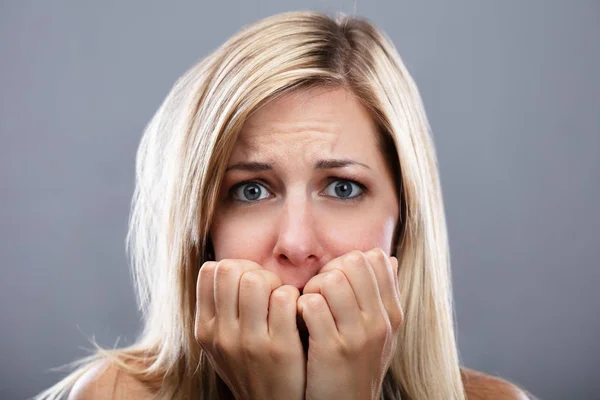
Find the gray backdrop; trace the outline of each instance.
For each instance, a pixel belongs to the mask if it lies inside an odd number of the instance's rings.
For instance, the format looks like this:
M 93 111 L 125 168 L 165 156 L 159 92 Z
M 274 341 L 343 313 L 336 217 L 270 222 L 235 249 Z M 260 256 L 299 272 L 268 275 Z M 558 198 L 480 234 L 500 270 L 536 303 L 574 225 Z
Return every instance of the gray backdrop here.
M 464 365 L 513 380 L 544 399 L 600 399 L 599 347 L 600 329 L 599 259 L 600 197 L 599 171 L 600 129 L 600 3 L 596 1 L 370 1 L 360 0 L 356 12 L 369 18 L 390 34 L 420 88 L 433 130 L 438 152 L 451 245 L 460 352 Z M 0 5 L 0 363 L 0 399 L 22 399 L 33 395 L 63 376 L 46 370 L 84 356 L 89 345 L 85 337 L 94 335 L 103 346 L 130 344 L 140 328 L 124 247 L 128 213 L 134 180 L 134 156 L 142 131 L 178 76 L 242 26 L 270 14 L 295 9 L 353 12 L 353 1 L 127 1 L 14 1 Z

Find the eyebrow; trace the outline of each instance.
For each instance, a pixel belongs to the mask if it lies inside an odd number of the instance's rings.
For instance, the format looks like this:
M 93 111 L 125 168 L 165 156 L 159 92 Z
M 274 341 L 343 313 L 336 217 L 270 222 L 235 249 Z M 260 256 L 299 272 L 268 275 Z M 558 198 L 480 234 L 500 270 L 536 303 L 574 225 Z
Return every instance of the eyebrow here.
M 351 165 L 357 165 L 369 169 L 371 167 L 363 163 L 347 159 L 322 159 L 316 161 L 314 168 L 317 169 L 327 169 L 342 168 Z M 273 165 L 271 164 L 259 162 L 240 162 L 227 167 L 226 172 L 233 170 L 240 170 L 252 172 L 256 172 L 269 171 L 273 170 Z

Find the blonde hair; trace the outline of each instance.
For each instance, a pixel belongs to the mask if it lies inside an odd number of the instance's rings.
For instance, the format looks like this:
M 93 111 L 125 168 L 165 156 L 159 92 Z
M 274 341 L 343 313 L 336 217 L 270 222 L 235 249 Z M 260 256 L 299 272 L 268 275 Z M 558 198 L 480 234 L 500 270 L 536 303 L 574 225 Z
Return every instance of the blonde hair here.
M 188 398 L 211 399 L 225 398 L 228 390 L 213 369 L 194 337 L 196 281 L 200 267 L 206 259 L 209 228 L 226 165 L 240 129 L 251 113 L 267 102 L 289 91 L 315 86 L 343 87 L 357 96 L 370 111 L 382 134 L 381 146 L 398 177 L 400 215 L 394 252 L 399 260 L 398 280 L 405 320 L 397 338 L 397 350 L 383 384 L 382 399 L 465 399 L 455 335 L 447 233 L 436 155 L 428 123 L 418 90 L 391 41 L 365 19 L 345 16 L 334 18 L 315 12 L 289 12 L 269 17 L 243 29 L 180 78 L 146 128 L 138 150 L 136 165 L 136 184 L 127 239 L 138 302 L 144 318 L 144 328 L 135 344 L 122 349 L 103 349 L 96 345 L 96 353 L 75 363 L 78 369 L 49 389 L 37 396 L 37 400 L 60 398 L 71 388 L 75 381 L 100 360 L 106 360 L 156 390 L 158 398 Z

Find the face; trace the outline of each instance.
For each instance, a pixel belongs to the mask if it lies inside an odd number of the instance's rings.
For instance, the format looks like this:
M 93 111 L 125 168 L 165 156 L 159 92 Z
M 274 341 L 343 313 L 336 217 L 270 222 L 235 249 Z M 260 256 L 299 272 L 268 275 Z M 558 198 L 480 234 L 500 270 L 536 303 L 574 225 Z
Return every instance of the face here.
M 398 201 L 391 172 L 377 143 L 377 128 L 368 112 L 353 95 L 342 89 L 315 89 L 292 92 L 267 104 L 246 121 L 229 160 L 210 233 L 213 242 L 215 259 L 247 259 L 255 262 L 277 275 L 283 282 L 301 289 L 329 261 L 353 250 L 365 251 L 378 247 L 390 254 L 394 230 L 398 217 Z

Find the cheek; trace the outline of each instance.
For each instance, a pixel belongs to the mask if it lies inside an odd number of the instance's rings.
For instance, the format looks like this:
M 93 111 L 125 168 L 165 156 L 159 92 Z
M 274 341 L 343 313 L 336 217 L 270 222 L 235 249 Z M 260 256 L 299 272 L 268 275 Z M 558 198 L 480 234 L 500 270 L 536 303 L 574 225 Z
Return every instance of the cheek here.
M 242 215 L 229 214 L 227 215 L 216 215 L 211 228 L 210 233 L 215 253 L 216 260 L 227 259 L 245 259 L 257 262 L 262 259 L 270 244 L 269 241 L 273 224 L 268 222 L 268 216 L 264 215 L 260 216 L 248 214 Z
M 335 226 L 335 229 L 330 229 L 327 235 L 327 242 L 334 257 L 344 254 L 353 250 L 367 251 L 377 247 L 382 249 L 390 255 L 392 251 L 391 247 L 396 221 L 395 216 L 383 215 L 377 215 L 373 213 L 361 213 L 360 217 L 354 217 L 341 222 L 339 219 L 329 226 Z

